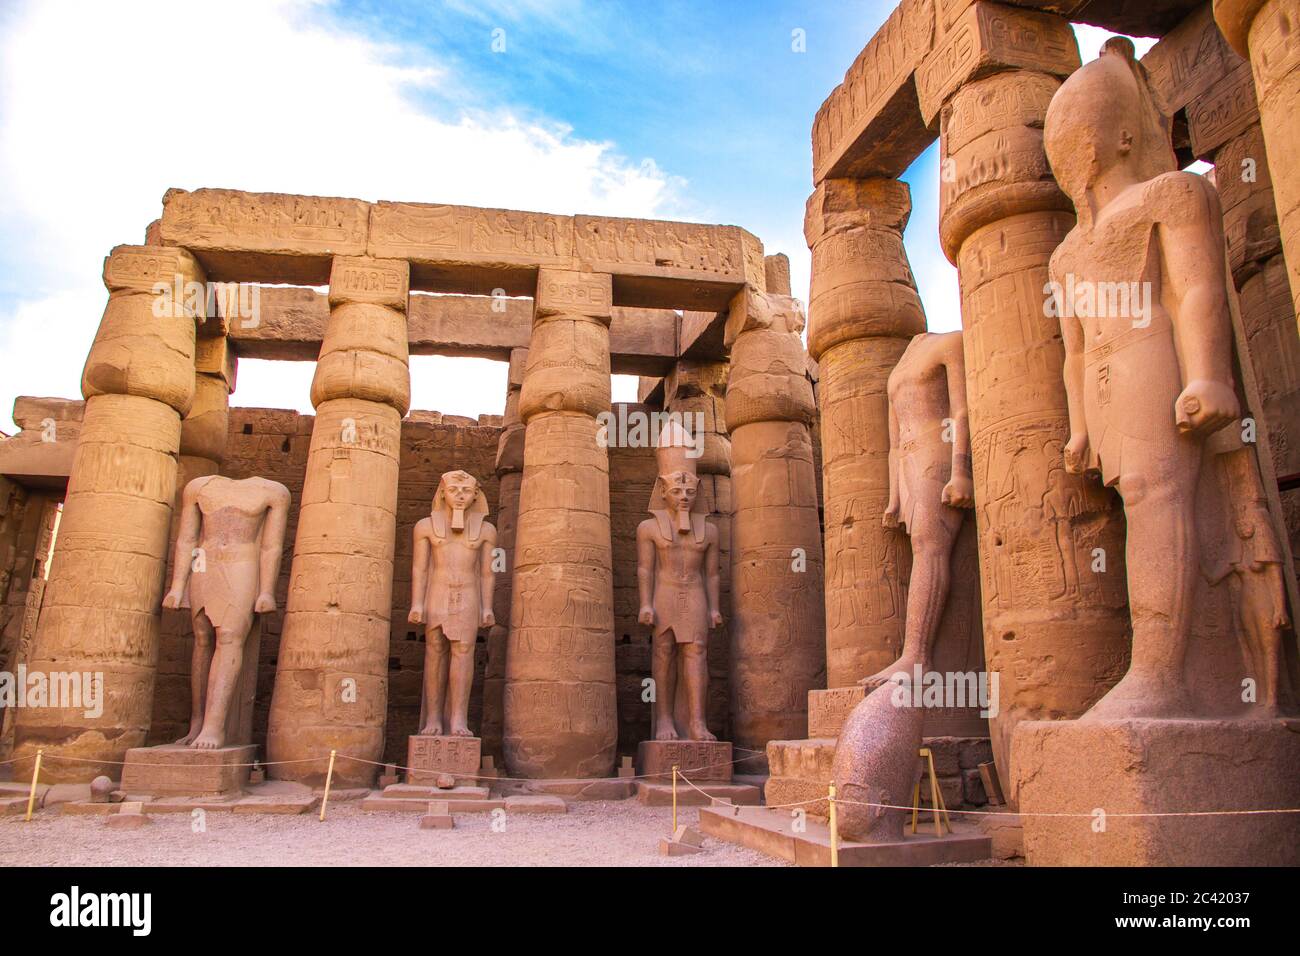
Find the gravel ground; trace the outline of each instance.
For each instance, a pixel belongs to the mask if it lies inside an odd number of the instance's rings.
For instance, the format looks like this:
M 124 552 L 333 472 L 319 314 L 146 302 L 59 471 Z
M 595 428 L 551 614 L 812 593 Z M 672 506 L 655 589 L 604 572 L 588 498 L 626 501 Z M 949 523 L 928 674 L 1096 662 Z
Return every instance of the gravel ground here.
M 707 838 L 704 851 L 693 856 L 669 858 L 658 855 L 658 840 L 671 832 L 671 808 L 645 807 L 635 800 L 605 802 L 572 802 L 566 815 L 508 815 L 503 832 L 492 831 L 490 813 L 458 814 L 454 830 L 419 830 L 419 814 L 367 812 L 345 802 L 330 805 L 326 822 L 320 823 L 315 812 L 298 815 L 260 815 L 211 812 L 206 815 L 206 832 L 194 833 L 188 813 L 153 814 L 147 826 L 132 830 L 109 829 L 101 816 L 65 816 L 45 810 L 25 824 L 19 816 L 0 817 L 0 865 L 21 866 L 64 865 L 89 866 L 261 866 L 438 865 L 461 866 L 783 866 L 788 864 L 757 852 Z M 679 810 L 679 823 L 696 823 L 698 808 Z

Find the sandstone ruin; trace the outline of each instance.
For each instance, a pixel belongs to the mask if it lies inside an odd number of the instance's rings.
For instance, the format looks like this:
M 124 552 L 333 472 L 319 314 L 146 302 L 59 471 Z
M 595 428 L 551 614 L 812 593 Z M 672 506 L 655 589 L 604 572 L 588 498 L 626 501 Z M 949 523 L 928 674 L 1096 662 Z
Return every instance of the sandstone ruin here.
M 98 703 L 0 709 L 0 759 L 52 783 L 110 778 L 130 801 L 185 797 L 254 800 L 261 774 L 310 796 L 323 785 L 370 790 L 366 810 L 426 810 L 427 827 L 450 827 L 450 813 L 632 796 L 659 805 L 681 773 L 699 785 L 702 833 L 807 863 L 928 863 L 985 860 L 1006 831 L 1030 865 L 1297 864 L 1297 815 L 1256 811 L 1300 808 L 1296 559 L 1300 552 L 1300 49 L 1290 0 L 902 0 L 812 118 L 812 192 L 803 214 L 812 267 L 808 312 L 791 291 L 788 261 L 736 226 L 228 190 L 169 190 L 143 244 L 115 246 L 102 264 L 108 300 L 82 375 L 82 400 L 20 397 L 13 412 L 22 432 L 0 442 L 0 670 L 97 675 Z M 901 175 L 937 141 L 940 246 L 959 274 L 961 332 L 933 333 L 903 242 L 913 198 Z M 411 355 L 487 357 L 510 365 L 504 415 L 465 419 L 410 408 Z M 230 406 L 240 358 L 313 361 L 312 415 Z M 933 808 L 979 811 L 944 836 L 906 832 L 907 801 Z M 1071 21 L 1160 40 L 1140 60 L 1124 37 L 1081 55 Z M 641 376 L 640 402 L 611 403 L 610 374 Z M 1100 806 L 1119 816 L 1101 832 L 1084 821 Z M 628 416 L 655 423 L 624 441 Z M 239 296 L 252 288 L 260 305 L 250 320 Z M 914 789 L 932 765 L 934 796 Z

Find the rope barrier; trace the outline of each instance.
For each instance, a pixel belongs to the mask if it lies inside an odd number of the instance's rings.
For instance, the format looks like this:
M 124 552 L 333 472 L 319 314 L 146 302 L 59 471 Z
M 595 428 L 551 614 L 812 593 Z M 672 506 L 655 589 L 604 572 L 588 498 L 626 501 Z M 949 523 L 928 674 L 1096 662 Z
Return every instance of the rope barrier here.
M 1300 814 L 1300 808 L 1265 808 L 1255 809 L 1192 811 L 1104 811 L 1108 818 L 1145 818 Z M 577 778 L 526 778 L 454 773 L 454 778 L 535 784 L 579 784 L 626 780 L 630 781 L 659 779 L 673 776 L 673 771 L 617 777 Z M 266 767 L 331 761 L 335 758 L 387 768 L 388 763 L 331 751 L 330 755 L 275 761 L 221 764 L 220 767 Z M 689 786 L 706 797 L 713 797 L 689 778 L 686 774 L 743 762 L 747 756 L 685 769 L 676 769 L 676 775 Z M 75 757 L 42 751 L 38 751 L 36 759 L 124 766 L 126 761 Z M 1022 817 L 1069 818 L 1093 818 L 1094 811 L 1062 812 L 1017 812 Z M 881 809 L 912 811 L 911 806 L 855 801 L 836 796 L 836 804 Z M 806 800 L 763 806 L 767 810 L 795 809 L 827 801 L 829 797 L 820 796 Z M 949 809 L 947 813 L 971 816 L 1004 816 L 1008 811 L 991 810 Z M 397 771 L 430 773 L 434 771 L 391 764 Z M 133 766 L 172 768 L 176 765 L 133 762 Z M 0 762 L 0 766 L 29 758 L 21 757 Z M 758 754 L 762 751 L 746 750 L 750 754 Z

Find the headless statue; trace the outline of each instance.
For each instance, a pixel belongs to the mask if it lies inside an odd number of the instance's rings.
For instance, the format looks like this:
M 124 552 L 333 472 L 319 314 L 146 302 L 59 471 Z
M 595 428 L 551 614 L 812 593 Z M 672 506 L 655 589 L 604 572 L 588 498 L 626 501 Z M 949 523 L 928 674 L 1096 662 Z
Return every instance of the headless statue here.
M 655 740 L 677 740 L 682 736 L 673 719 L 678 694 L 685 694 L 686 738 L 705 741 L 717 740 L 706 725 L 708 631 L 723 622 L 719 607 L 720 584 L 717 528 L 704 519 L 694 460 L 685 453 L 692 447 L 681 425 L 671 420 L 660 435 L 657 453 L 659 472 L 648 509 L 653 517 L 642 522 L 637 528 L 640 623 L 652 627 L 652 675 L 657 690 L 652 711 Z
M 1065 468 L 1073 473 L 1096 473 L 1123 498 L 1127 524 L 1128 589 L 1133 631 L 1131 665 L 1125 676 L 1086 713 L 1085 719 L 1188 716 L 1192 709 L 1184 669 L 1200 564 L 1196 507 L 1199 483 L 1211 480 L 1215 443 L 1239 429 L 1240 406 L 1233 367 L 1234 349 L 1220 205 L 1215 187 L 1200 175 L 1178 171 L 1167 127 L 1130 40 L 1112 37 L 1095 60 L 1074 73 L 1054 96 L 1045 120 L 1045 148 L 1055 176 L 1076 207 L 1078 223 L 1054 253 L 1050 268 L 1066 354 L 1064 373 L 1071 434 L 1064 451 Z M 1254 533 L 1274 535 L 1268 521 L 1260 520 Z M 1232 503 L 1218 496 L 1225 512 Z M 1127 292 L 1117 300 L 1108 290 Z
M 901 655 L 895 663 L 859 682 L 870 690 L 877 688 L 901 671 L 910 683 L 916 666 L 928 671 L 935 639 L 951 584 L 951 555 L 963 521 L 962 509 L 974 507 L 962 336 L 961 332 L 919 334 L 912 339 L 888 379 L 889 437 L 889 501 L 882 521 L 886 528 L 902 527 L 910 537 L 913 559 L 906 609 L 904 643 Z
M 191 610 L 194 640 L 191 670 L 192 709 L 189 732 L 175 743 L 198 749 L 214 749 L 247 741 L 227 741 L 228 720 L 243 666 L 244 649 L 255 615 L 276 610 L 274 592 L 279 573 L 290 498 L 289 490 L 277 482 L 257 477 L 238 480 L 212 475 L 190 480 L 182 492 L 180 527 L 175 547 L 173 579 L 162 606 L 171 609 L 187 607 Z
M 425 626 L 426 645 L 419 734 L 428 735 L 471 736 L 467 716 L 474 669 L 474 650 L 478 629 L 495 625 L 492 604 L 494 585 L 492 558 L 496 543 L 496 528 L 485 520 L 489 507 L 476 479 L 462 470 L 443 473 L 432 503 L 431 514 L 417 522 L 413 532 L 414 551 L 411 606 L 408 622 Z

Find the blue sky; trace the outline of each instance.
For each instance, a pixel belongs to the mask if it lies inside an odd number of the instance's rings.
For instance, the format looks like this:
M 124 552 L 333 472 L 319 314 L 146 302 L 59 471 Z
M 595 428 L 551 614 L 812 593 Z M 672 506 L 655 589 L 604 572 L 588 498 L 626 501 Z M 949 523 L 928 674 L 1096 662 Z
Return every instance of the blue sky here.
M 101 258 L 116 243 L 140 241 L 167 188 L 208 186 L 681 219 L 742 225 L 792 260 L 795 295 L 807 299 L 808 253 L 801 234 L 804 203 L 811 189 L 809 132 L 815 111 L 895 4 L 881 0 L 697 0 L 553 0 L 447 0 L 443 2 L 340 0 L 69 2 L 11 2 L 0 7 L 0 303 L 0 430 L 7 430 L 14 395 L 39 394 L 79 397 L 79 371 L 104 305 Z M 937 160 L 933 148 L 908 171 L 915 204 L 907 245 L 934 330 L 959 326 L 955 275 L 937 247 Z M 413 406 L 458 414 L 501 411 L 506 372 L 500 363 L 425 358 L 412 361 Z M 243 363 L 233 404 L 309 408 L 310 363 Z M 1089 30 L 1080 43 L 1088 60 L 1104 34 Z M 633 381 L 615 381 L 615 398 L 630 398 Z M 807 52 L 795 52 L 792 35 L 802 29 Z

